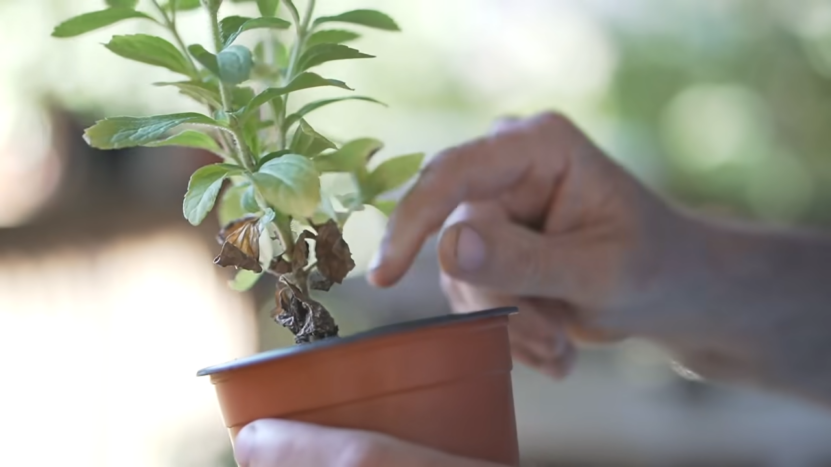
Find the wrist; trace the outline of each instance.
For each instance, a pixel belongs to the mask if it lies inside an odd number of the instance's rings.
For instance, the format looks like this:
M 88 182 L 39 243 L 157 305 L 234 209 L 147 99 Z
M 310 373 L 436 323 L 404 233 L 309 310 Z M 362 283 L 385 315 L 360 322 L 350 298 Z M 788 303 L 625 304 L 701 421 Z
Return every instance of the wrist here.
M 762 261 L 764 246 L 745 231 L 725 223 L 714 222 L 687 212 L 669 210 L 669 220 L 658 224 L 658 237 L 653 236 L 650 242 L 657 246 L 652 252 L 658 259 L 653 286 L 642 296 L 639 305 L 643 310 L 636 335 L 659 342 L 677 352 L 707 355 L 707 359 L 730 360 L 743 359 L 749 349 L 757 344 L 750 341 L 753 336 L 747 333 L 747 314 L 741 312 L 740 291 L 759 269 L 750 263 Z

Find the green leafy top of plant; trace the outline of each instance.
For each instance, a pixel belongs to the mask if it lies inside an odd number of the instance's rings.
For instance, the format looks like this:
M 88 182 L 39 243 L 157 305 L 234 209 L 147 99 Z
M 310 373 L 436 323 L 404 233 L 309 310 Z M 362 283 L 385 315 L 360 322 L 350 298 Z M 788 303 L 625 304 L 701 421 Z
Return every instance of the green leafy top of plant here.
M 183 205 L 184 217 L 193 225 L 201 224 L 216 205 L 222 227 L 217 238 L 222 246 L 214 264 L 240 270 L 232 284 L 238 290 L 247 290 L 266 272 L 278 277 L 274 319 L 294 332 L 298 344 L 337 335 L 338 329 L 327 310 L 310 297 L 309 290 L 328 290 L 335 283 L 341 283 L 355 265 L 341 231 L 350 214 L 371 204 L 387 214 L 395 205 L 378 197 L 403 185 L 419 171 L 424 154 L 413 154 L 390 158 L 371 170 L 367 163 L 384 145 L 377 139 L 362 137 L 338 145 L 313 128 L 305 117 L 322 107 L 342 101 L 353 100 L 382 104 L 374 98 L 352 94 L 316 101 L 290 111 L 289 98 L 293 93 L 324 87 L 354 91 L 346 83 L 315 73 L 314 68 L 331 61 L 374 57 L 344 44 L 359 38 L 358 33 L 343 27 L 399 31 L 396 21 L 380 11 L 360 9 L 329 16 L 314 16 L 315 0 L 308 0 L 302 14 L 291 0 L 228 0 L 256 3 L 257 16 L 220 16 L 222 0 L 151 0 L 152 12 L 138 11 L 138 0 L 106 0 L 101 10 L 79 15 L 58 25 L 51 35 L 61 38 L 73 37 L 127 20 L 154 22 L 168 38 L 144 34 L 115 35 L 104 47 L 124 58 L 167 69 L 180 78 L 154 84 L 172 88 L 205 106 L 206 113 L 187 112 L 145 117 L 113 117 L 98 121 L 84 133 L 88 145 L 102 149 L 172 146 L 197 148 L 215 153 L 224 161 L 201 167 L 191 176 Z M 213 44 L 187 44 L 177 29 L 177 16 L 196 9 L 207 15 Z M 350 174 L 356 191 L 348 196 L 334 197 L 321 192 L 321 175 L 328 172 Z M 252 50 L 235 42 L 242 34 L 257 29 L 265 34 Z

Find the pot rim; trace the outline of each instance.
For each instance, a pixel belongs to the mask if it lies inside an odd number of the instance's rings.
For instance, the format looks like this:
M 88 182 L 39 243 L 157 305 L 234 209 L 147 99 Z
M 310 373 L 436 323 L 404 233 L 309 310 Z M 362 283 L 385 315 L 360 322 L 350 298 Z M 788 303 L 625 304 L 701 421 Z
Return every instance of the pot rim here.
M 252 366 L 269 361 L 311 352 L 330 347 L 358 342 L 379 337 L 407 332 L 428 327 L 436 327 L 514 314 L 518 312 L 518 307 L 501 307 L 468 313 L 440 315 L 381 326 L 365 331 L 342 337 L 334 337 L 310 343 L 265 351 L 201 369 L 197 373 L 198 377 L 211 375 Z

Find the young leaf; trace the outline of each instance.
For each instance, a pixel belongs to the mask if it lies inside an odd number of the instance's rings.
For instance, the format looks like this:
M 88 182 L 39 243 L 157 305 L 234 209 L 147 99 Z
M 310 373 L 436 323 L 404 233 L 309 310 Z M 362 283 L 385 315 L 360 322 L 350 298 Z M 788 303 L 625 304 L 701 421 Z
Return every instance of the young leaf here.
M 363 53 L 357 50 L 341 44 L 328 44 L 324 43 L 311 47 L 302 54 L 299 60 L 298 70 L 304 71 L 324 63 L 337 60 L 353 59 L 370 58 L 374 58 L 374 56 Z
M 419 172 L 424 158 L 424 153 L 417 153 L 397 157 L 386 160 L 373 170 L 366 179 L 366 185 L 361 187 L 362 194 L 365 200 L 372 200 L 378 195 L 389 191 L 399 187 L 408 181 Z
M 328 22 L 339 22 L 355 24 L 388 31 L 400 31 L 399 27 L 393 19 L 380 11 L 364 9 L 360 9 L 347 12 L 333 16 L 328 16 L 317 18 L 314 22 L 315 27 Z
M 287 7 L 291 16 L 296 23 L 296 26 L 299 26 L 300 18 L 298 11 L 292 0 L 282 0 L 283 4 Z
M 259 28 L 286 29 L 292 24 L 280 18 L 272 17 L 250 18 L 238 16 L 229 16 L 220 21 L 220 33 L 223 47 L 228 47 L 234 42 L 239 35 L 246 31 Z
M 118 7 L 114 7 L 103 10 L 80 15 L 67 20 L 55 27 L 52 33 L 52 37 L 63 38 L 73 37 L 114 24 L 123 20 L 137 18 L 148 19 L 155 22 L 156 20 L 145 14 L 130 8 Z
M 220 225 L 224 226 L 237 219 L 239 219 L 250 213 L 256 212 L 259 210 L 249 211 L 242 206 L 242 197 L 246 189 L 252 188 L 250 184 L 242 184 L 244 185 L 231 186 L 225 190 L 218 204 L 217 211 L 217 215 Z
M 205 102 L 209 105 L 219 109 L 222 105 L 218 88 L 211 83 L 207 83 L 198 81 L 184 81 L 182 82 L 158 82 L 153 84 L 156 86 L 173 86 L 178 88 L 181 93 L 199 102 Z
M 378 140 L 370 138 L 361 138 L 346 143 L 339 149 L 331 153 L 319 155 L 313 159 L 316 167 L 319 172 L 353 172 L 365 166 L 368 160 L 372 155 L 383 147 L 383 143 Z
M 199 44 L 195 44 L 188 46 L 188 50 L 191 55 L 195 59 L 203 66 L 212 73 L 217 76 L 219 76 L 219 67 L 216 55 L 210 52 L 201 45 Z
M 242 172 L 239 167 L 227 164 L 212 164 L 200 168 L 191 176 L 183 205 L 183 212 L 186 219 L 194 226 L 199 225 L 213 208 L 218 194 L 225 179 L 230 176 Z
M 245 292 L 253 288 L 262 276 L 263 272 L 258 273 L 244 269 L 240 269 L 236 274 L 233 280 L 229 281 L 229 287 L 233 290 L 239 292 Z
M 201 0 L 203 5 L 211 12 L 217 12 L 219 9 L 221 5 L 223 0 Z
M 338 44 L 348 42 L 356 39 L 360 37 L 360 35 L 351 31 L 341 30 L 322 30 L 314 33 L 307 39 L 305 44 L 306 48 L 312 47 L 312 46 L 325 43 Z
M 295 131 L 291 142 L 289 148 L 291 152 L 309 157 L 313 157 L 319 154 L 326 149 L 334 149 L 336 145 L 314 130 L 305 120 L 301 120 L 300 125 Z
M 258 163 L 258 169 L 263 165 L 271 160 L 275 159 L 291 152 L 290 150 L 281 150 L 279 151 L 273 152 L 266 155 L 261 158 Z
M 397 202 L 393 200 L 375 200 L 370 204 L 388 217 L 392 214 L 393 210 L 397 207 Z
M 200 0 L 171 0 L 162 7 L 167 11 L 187 11 L 197 9 L 202 6 Z
M 189 63 L 186 58 L 176 47 L 166 40 L 155 36 L 142 34 L 114 36 L 109 43 L 104 45 L 111 51 L 122 57 L 151 65 L 163 67 L 175 72 L 190 76 L 191 72 Z
M 203 149 L 217 154 L 221 153 L 221 149 L 215 140 L 210 136 L 202 132 L 191 130 L 186 130 L 168 138 L 145 144 L 144 146 L 149 147 L 177 146 Z
M 250 50 L 243 46 L 239 45 L 232 45 L 218 53 L 216 57 L 220 79 L 226 83 L 235 85 L 244 82 L 249 78 L 253 62 Z
M 232 94 L 231 98 L 234 108 L 241 108 L 243 107 L 254 98 L 255 94 L 254 90 L 250 87 L 244 86 L 236 86 L 232 88 L 231 93 Z M 218 93 L 218 86 L 217 91 Z
M 260 208 L 256 200 L 255 189 L 253 185 L 249 185 L 242 194 L 241 200 L 240 200 L 242 208 L 246 211 L 252 213 L 258 212 Z
M 167 131 L 184 124 L 201 124 L 224 128 L 219 122 L 204 115 L 196 113 L 180 113 L 147 117 L 116 117 L 104 119 L 97 122 L 91 127 L 85 130 L 84 138 L 90 146 L 100 149 L 116 149 L 146 145 L 162 138 Z
M 275 98 L 293 92 L 303 89 L 326 86 L 332 86 L 344 89 L 353 90 L 341 81 L 330 79 L 326 79 L 314 73 L 307 72 L 301 74 L 296 77 L 286 86 L 277 88 L 269 88 L 263 91 L 250 101 L 241 112 L 242 118 L 245 119 L 247 115 L 256 110 L 261 106 Z
M 347 96 L 345 97 L 335 98 L 311 102 L 286 118 L 285 123 L 286 127 L 289 127 L 313 111 L 330 104 L 348 100 L 355 100 L 371 102 L 385 106 L 387 105 L 373 98 L 364 96 Z
M 298 217 L 308 217 L 314 213 L 321 198 L 319 175 L 310 160 L 300 155 L 292 154 L 288 154 L 272 160 L 263 165 L 257 173 L 253 175 L 255 185 L 268 203 L 276 209 L 286 214 Z
M 280 0 L 257 0 L 258 9 L 262 17 L 273 17 L 276 15 Z
M 106 0 L 106 4 L 111 7 L 120 7 L 133 9 L 138 5 L 138 0 Z

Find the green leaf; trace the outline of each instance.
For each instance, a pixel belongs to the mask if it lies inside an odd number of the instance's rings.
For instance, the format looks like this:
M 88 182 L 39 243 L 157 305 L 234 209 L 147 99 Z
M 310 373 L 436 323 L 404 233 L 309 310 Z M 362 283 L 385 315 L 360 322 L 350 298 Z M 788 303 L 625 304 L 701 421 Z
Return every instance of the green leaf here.
M 311 68 L 330 61 L 351 59 L 374 58 L 374 56 L 363 53 L 357 50 L 341 44 L 318 44 L 306 50 L 300 57 L 298 68 L 301 71 L 307 70 Z
M 194 226 L 199 225 L 213 208 L 218 194 L 225 179 L 232 175 L 241 173 L 242 169 L 236 166 L 227 164 L 213 164 L 202 167 L 194 172 L 189 182 L 183 205 L 183 212 L 186 219 Z
M 221 6 L 223 0 L 202 0 L 202 2 L 210 12 L 217 12 Z
M 348 100 L 354 100 L 372 102 L 385 106 L 387 105 L 371 97 L 361 96 L 347 96 L 345 97 L 335 98 L 317 101 L 307 104 L 297 111 L 286 118 L 285 125 L 289 127 L 313 111 L 330 104 Z
M 240 292 L 245 292 L 253 288 L 262 276 L 263 276 L 264 272 L 257 273 L 243 269 L 237 270 L 237 272 L 233 280 L 228 282 L 230 288 L 235 291 Z
M 371 203 L 371 205 L 380 211 L 388 217 L 389 217 L 394 210 L 397 206 L 397 202 L 393 200 L 376 200 Z
M 187 59 L 176 47 L 166 40 L 155 36 L 142 34 L 114 36 L 109 43 L 105 45 L 109 50 L 122 57 L 144 63 L 165 68 L 178 73 L 189 76 L 191 75 L 190 65 Z
M 346 84 L 341 81 L 323 78 L 315 73 L 306 72 L 296 76 L 287 86 L 276 88 L 269 88 L 263 91 L 251 100 L 245 107 L 241 113 L 244 119 L 246 115 L 256 110 L 263 105 L 275 98 L 293 92 L 314 87 L 331 86 L 352 90 Z
M 91 127 L 85 130 L 84 138 L 90 146 L 100 149 L 116 149 L 146 145 L 162 138 L 167 131 L 184 124 L 202 124 L 222 128 L 224 127 L 212 118 L 196 113 L 180 113 L 147 117 L 114 117 L 101 120 L 97 122 Z
M 276 17 L 277 13 L 280 2 L 280 0 L 257 0 L 258 10 L 262 17 Z
M 258 172 L 253 175 L 255 185 L 269 204 L 279 211 L 295 217 L 309 217 L 314 213 L 321 199 L 319 175 L 310 160 L 300 155 L 294 154 L 288 154 L 272 160 L 263 165 Z
M 290 150 L 282 150 L 273 152 L 266 155 L 261 158 L 258 163 L 258 170 L 263 165 L 268 162 L 272 160 L 280 157 L 291 152 Z
M 186 130 L 165 139 L 145 144 L 144 146 L 149 147 L 177 146 L 203 149 L 217 154 L 221 153 L 221 149 L 215 140 L 210 136 L 202 132 L 191 130 Z
M 415 176 L 419 171 L 424 158 L 424 153 L 418 153 L 400 156 L 386 160 L 373 170 L 366 179 L 365 186 L 361 187 L 362 194 L 365 200 L 372 200 L 380 194 L 390 191 L 403 185 Z
M 157 22 L 152 17 L 131 8 L 119 7 L 115 7 L 80 15 L 67 20 L 55 27 L 52 33 L 52 37 L 62 38 L 73 37 L 114 24 L 123 20 L 137 18 L 148 19 Z
M 220 79 L 226 83 L 235 85 L 248 80 L 253 64 L 252 56 L 249 49 L 240 45 L 232 45 L 219 52 L 216 56 Z
M 240 199 L 241 205 L 244 211 L 252 213 L 258 212 L 260 208 L 256 200 L 255 189 L 253 185 L 249 185 L 242 194 L 241 201 Z
M 350 31 L 342 30 L 324 30 L 313 33 L 308 39 L 305 44 L 306 48 L 312 47 L 312 46 L 325 43 L 338 44 L 348 42 L 356 39 L 361 36 L 358 34 Z
M 377 10 L 359 9 L 332 16 L 328 16 L 317 18 L 314 22 L 315 27 L 321 24 L 329 22 L 339 22 L 355 24 L 388 31 L 400 31 L 399 27 L 393 19 L 387 15 Z
M 362 138 L 347 142 L 338 150 L 327 154 L 323 154 L 318 156 L 313 159 L 316 167 L 319 172 L 352 172 L 364 167 L 371 156 L 383 147 L 383 143 L 378 140 L 370 138 Z
M 234 220 L 241 218 L 250 212 L 257 212 L 258 209 L 251 211 L 246 210 L 242 204 L 242 198 L 246 190 L 252 187 L 250 184 L 244 184 L 229 187 L 224 192 L 219 202 L 217 209 L 217 215 L 220 226 L 224 226 Z
M 204 67 L 216 76 L 219 76 L 219 67 L 217 59 L 217 56 L 210 52 L 201 45 L 199 44 L 195 44 L 188 46 L 188 50 L 191 55 L 195 59 Z
M 111 7 L 118 7 L 134 9 L 138 5 L 138 0 L 105 0 L 106 4 Z
M 242 108 L 255 97 L 255 93 L 253 88 L 245 86 L 236 86 L 231 90 L 232 94 L 231 98 L 234 108 Z M 217 91 L 218 93 L 218 86 Z
M 250 18 L 238 16 L 230 16 L 223 19 L 220 23 L 220 31 L 223 47 L 228 47 L 234 42 L 239 35 L 246 31 L 259 28 L 286 29 L 290 27 L 291 23 L 282 19 L 273 17 Z
M 171 0 L 162 7 L 167 11 L 187 11 L 197 9 L 201 7 L 201 3 L 200 0 Z
M 333 149 L 337 146 L 326 138 L 317 132 L 304 120 L 300 120 L 300 125 L 295 131 L 291 142 L 289 148 L 291 152 L 309 157 L 313 157 L 319 154 L 326 149 Z
M 291 16 L 297 23 L 300 17 L 298 11 L 292 0 L 282 0 L 283 4 L 288 8 Z
M 179 89 L 180 93 L 192 98 L 199 102 L 206 102 L 213 107 L 218 108 L 222 107 L 221 100 L 218 88 L 214 85 L 208 83 L 196 81 L 185 81 L 181 82 L 158 82 L 153 84 L 156 86 L 173 86 Z M 249 88 L 239 88 L 242 89 L 251 89 Z
M 257 0 L 258 9 L 262 17 L 273 17 L 276 15 L 280 0 Z

